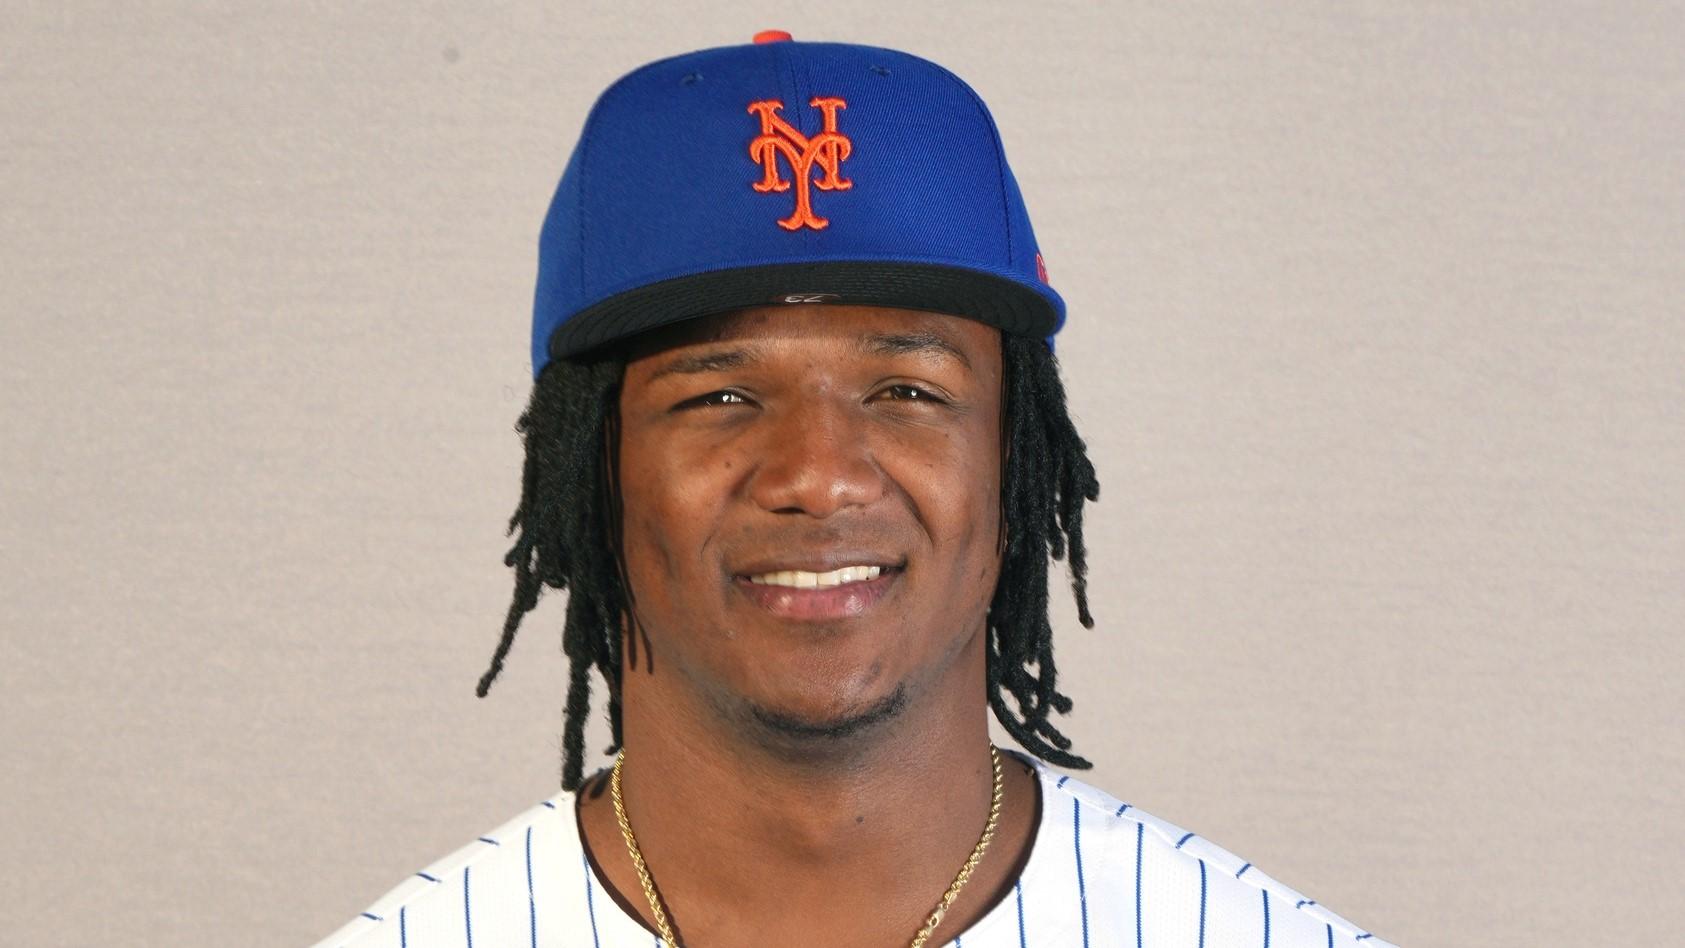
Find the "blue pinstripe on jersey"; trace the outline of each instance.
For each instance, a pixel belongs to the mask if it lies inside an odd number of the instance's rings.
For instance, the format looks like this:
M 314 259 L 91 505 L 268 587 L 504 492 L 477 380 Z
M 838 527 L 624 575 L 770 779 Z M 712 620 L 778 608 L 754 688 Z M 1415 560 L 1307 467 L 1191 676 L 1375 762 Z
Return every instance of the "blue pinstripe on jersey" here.
M 1333 948 L 1334 942 L 1334 935 L 1332 929 L 1331 924 L 1325 923 L 1327 938 L 1327 942 L 1328 948 Z
M 532 868 L 532 838 L 533 828 L 529 825 L 526 831 L 525 842 L 525 860 L 529 901 L 529 923 L 531 942 L 531 948 L 537 948 L 536 929 L 536 904 L 534 890 Z
M 1207 907 L 1207 873 L 1206 866 L 1203 860 L 1198 860 L 1201 886 L 1200 894 L 1199 940 L 1198 944 L 1199 948 L 1204 948 Z
M 1135 871 L 1135 915 L 1137 948 L 1142 948 L 1143 943 L 1142 908 L 1142 865 L 1144 833 L 1144 824 L 1137 822 L 1137 837 Z
M 407 906 L 400 908 L 400 944 L 401 948 L 407 948 L 407 921 L 406 917 L 407 911 Z
M 1076 870 L 1079 889 L 1079 902 L 1080 906 L 1084 948 L 1088 948 L 1089 942 L 1087 903 L 1082 861 L 1081 842 L 1081 823 L 1080 819 L 1081 801 L 1073 797 L 1073 836 Z
M 382 920 L 382 918 L 367 911 L 361 913 L 363 917 L 369 918 L 378 922 Z
M 1269 948 L 1270 942 L 1270 919 L 1268 898 L 1270 894 L 1265 890 L 1261 890 L 1261 894 L 1263 907 L 1263 948 Z
M 594 948 L 600 948 L 600 942 L 594 912 L 594 906 L 592 892 L 592 875 L 588 858 L 582 850 L 581 855 L 588 911 L 592 932 Z
M 466 936 L 466 942 L 467 948 L 472 948 L 473 944 L 470 891 L 470 866 L 464 866 L 463 876 L 464 880 L 463 892 Z
M 1023 908 L 1022 881 L 1021 877 L 1015 885 L 1017 907 L 1017 916 L 1020 944 L 1020 948 L 1027 948 L 1025 933 L 1025 926 Z

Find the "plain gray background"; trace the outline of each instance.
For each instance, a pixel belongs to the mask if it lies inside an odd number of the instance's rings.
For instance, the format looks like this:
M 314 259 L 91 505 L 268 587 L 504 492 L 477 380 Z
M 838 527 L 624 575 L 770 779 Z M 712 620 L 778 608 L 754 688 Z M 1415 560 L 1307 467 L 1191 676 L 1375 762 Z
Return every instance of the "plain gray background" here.
M 1216 841 L 1384 938 L 1410 946 L 1661 943 L 1677 938 L 1685 604 L 1685 336 L 1680 327 L 1685 237 L 1685 16 L 1677 3 L 851 3 L 847 4 L 380 3 L 8 3 L 0 16 L 3 458 L 0 462 L 0 677 L 7 943 L 300 946 L 332 931 L 410 873 L 556 790 L 563 672 L 558 598 L 541 601 L 488 700 L 473 697 L 513 590 L 504 528 L 518 497 L 535 237 L 553 188 L 596 93 L 637 64 L 767 30 L 902 48 L 953 68 L 991 104 L 1070 321 L 1059 342 L 1073 407 L 1104 484 L 1089 521 L 1096 630 L 1081 630 L 1066 597 L 1054 598 L 1063 682 L 1078 704 L 1067 730 L 1099 766 L 1083 778 Z

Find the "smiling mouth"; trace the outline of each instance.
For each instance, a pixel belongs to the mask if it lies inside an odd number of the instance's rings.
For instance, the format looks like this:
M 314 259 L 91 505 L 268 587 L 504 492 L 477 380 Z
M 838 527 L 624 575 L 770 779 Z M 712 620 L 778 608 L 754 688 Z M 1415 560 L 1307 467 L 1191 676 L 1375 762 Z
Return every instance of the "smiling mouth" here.
M 828 588 L 876 579 L 884 571 L 883 567 L 872 565 L 854 565 L 820 573 L 797 570 L 787 570 L 758 574 L 745 577 L 751 584 L 801 589 Z
M 903 571 L 903 567 L 857 564 L 823 572 L 784 570 L 738 576 L 734 585 L 750 601 L 763 610 L 781 619 L 803 621 L 822 621 L 855 618 L 865 614 L 888 593 Z

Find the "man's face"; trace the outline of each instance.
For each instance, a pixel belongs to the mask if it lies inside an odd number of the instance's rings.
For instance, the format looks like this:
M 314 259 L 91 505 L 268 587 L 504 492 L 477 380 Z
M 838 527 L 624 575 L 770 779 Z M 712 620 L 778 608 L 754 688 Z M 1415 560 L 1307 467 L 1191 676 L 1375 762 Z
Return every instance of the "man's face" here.
M 786 738 L 851 732 L 948 687 L 981 697 L 982 683 L 956 664 L 966 646 L 976 644 L 998 574 L 1002 354 L 1000 332 L 968 319 L 918 311 L 841 305 L 785 305 L 754 308 L 687 322 L 650 335 L 629 358 L 621 396 L 620 482 L 627 570 L 642 631 L 631 676 L 645 670 L 646 647 L 661 689 L 685 689 L 731 723 Z

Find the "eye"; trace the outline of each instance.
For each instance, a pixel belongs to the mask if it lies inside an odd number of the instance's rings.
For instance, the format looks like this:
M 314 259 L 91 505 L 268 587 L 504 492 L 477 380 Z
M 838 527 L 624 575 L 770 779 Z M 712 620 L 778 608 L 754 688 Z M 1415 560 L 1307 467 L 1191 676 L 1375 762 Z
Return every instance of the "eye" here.
M 684 400 L 674 407 L 673 411 L 678 411 L 693 408 L 745 404 L 749 403 L 747 397 L 738 392 L 727 390 L 719 390 Z
M 904 383 L 899 383 L 885 387 L 881 393 L 892 401 L 905 401 L 926 402 L 944 404 L 947 400 L 930 389 L 915 385 Z

